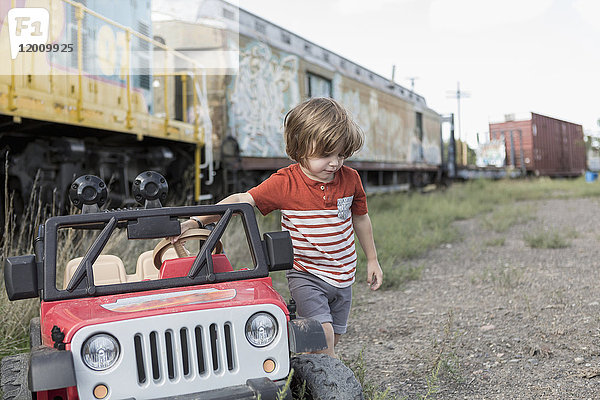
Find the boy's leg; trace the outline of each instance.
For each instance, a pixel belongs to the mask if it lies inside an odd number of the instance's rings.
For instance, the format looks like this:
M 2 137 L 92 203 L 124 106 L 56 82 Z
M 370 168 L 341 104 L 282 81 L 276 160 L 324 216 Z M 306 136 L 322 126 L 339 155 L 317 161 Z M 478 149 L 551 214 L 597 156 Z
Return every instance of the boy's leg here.
M 339 334 L 335 334 L 331 323 L 327 322 L 328 323 L 322 323 L 323 330 L 324 330 L 327 342 L 328 348 L 320 351 L 316 351 L 315 353 L 321 353 L 326 354 L 332 357 L 337 358 L 334 347 L 339 340 Z
M 324 353 L 336 358 L 334 347 L 340 339 L 341 335 L 346 332 L 346 326 L 352 298 L 351 287 L 343 288 L 336 288 L 309 274 L 290 271 L 287 276 L 291 295 L 296 302 L 298 316 L 303 317 L 311 317 L 321 322 L 326 338 L 328 348 L 315 353 Z
M 334 345 L 335 347 L 338 343 L 341 337 L 341 334 L 334 334 Z
M 317 352 L 332 355 L 335 341 L 333 323 L 329 303 L 328 294 L 326 288 L 326 283 L 317 278 L 306 273 L 301 273 L 292 271 L 288 273 L 288 280 L 290 292 L 296 303 L 298 316 L 313 318 L 321 323 L 324 331 L 328 348 Z

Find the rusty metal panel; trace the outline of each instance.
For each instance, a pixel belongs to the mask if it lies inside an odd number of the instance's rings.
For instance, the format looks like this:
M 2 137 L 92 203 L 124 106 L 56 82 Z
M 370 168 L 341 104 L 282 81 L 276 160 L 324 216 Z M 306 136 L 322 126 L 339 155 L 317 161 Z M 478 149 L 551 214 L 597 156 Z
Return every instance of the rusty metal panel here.
M 442 161 L 441 148 L 441 120 L 439 115 L 431 110 L 427 110 L 423 116 L 424 122 L 424 133 L 422 142 L 423 150 L 424 162 L 433 165 L 441 165 Z
M 501 123 L 490 123 L 490 139 L 499 139 L 504 137 L 506 145 L 506 155 L 507 165 L 515 165 L 516 169 L 521 167 L 520 150 L 523 149 L 525 168 L 536 175 L 557 176 L 579 176 L 585 171 L 586 159 L 582 125 L 580 125 L 545 116 L 539 114 L 531 113 L 530 119 L 519 121 L 509 121 Z M 510 132 L 513 132 L 514 154 L 511 147 Z M 519 130 L 523 139 L 522 146 L 519 141 Z M 513 163 L 512 157 L 513 153 L 515 158 Z
M 532 114 L 532 130 L 534 141 L 534 145 L 537 151 L 536 174 L 545 175 L 559 175 L 574 176 L 583 174 L 585 170 L 586 158 L 582 126 L 576 124 L 537 114 Z
M 365 133 L 365 146 L 352 158 L 359 161 L 394 162 L 407 162 L 410 158 L 410 140 L 413 135 L 414 127 L 414 112 L 409 106 L 387 94 L 381 93 L 370 87 L 337 73 L 334 77 L 333 97 L 344 105 L 349 111 Z

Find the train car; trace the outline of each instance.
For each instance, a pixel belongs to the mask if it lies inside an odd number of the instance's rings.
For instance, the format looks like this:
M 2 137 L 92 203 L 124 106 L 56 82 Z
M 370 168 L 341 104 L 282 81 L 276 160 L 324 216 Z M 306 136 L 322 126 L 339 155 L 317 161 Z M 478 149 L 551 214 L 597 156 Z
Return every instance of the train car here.
M 247 189 L 290 162 L 284 151 L 282 124 L 285 113 L 307 97 L 331 96 L 345 105 L 366 133 L 366 146 L 346 163 L 360 171 L 368 191 L 376 187 L 396 188 L 411 185 L 421 186 L 438 179 L 442 171 L 441 116 L 428 107 L 423 97 L 332 52 L 259 17 L 220 0 L 189 1 L 173 0 L 129 0 L 114 2 L 103 0 L 11 0 L 0 3 L 0 147 L 3 164 L 8 163 L 8 189 L 15 194 L 16 211 L 23 207 L 35 183 L 43 190 L 45 201 L 64 204 L 72 177 L 85 173 L 97 174 L 111 186 L 112 207 L 132 203 L 129 188 L 135 172 L 150 168 L 164 173 L 177 187 L 194 181 L 193 199 L 215 201 L 233 191 Z M 25 48 L 14 60 L 10 56 L 9 9 L 32 7 L 48 9 L 50 24 L 46 47 Z
M 207 26 L 214 27 L 213 21 L 219 20 L 227 32 L 229 49 L 239 51 L 239 69 L 235 75 L 211 77 L 213 83 L 209 85 L 209 103 L 218 105 L 219 109 L 211 108 L 215 140 L 222 149 L 221 154 L 214 156 L 221 164 L 224 192 L 243 190 L 259 182 L 271 172 L 290 163 L 284 151 L 282 121 L 287 111 L 306 98 L 321 96 L 332 97 L 346 106 L 366 133 L 366 143 L 363 149 L 346 163 L 360 171 L 365 183 L 372 189 L 377 186 L 397 187 L 403 184 L 423 185 L 437 179 L 441 170 L 441 116 L 428 107 L 423 97 L 275 24 L 221 0 L 212 0 L 184 5 L 165 0 L 156 0 L 153 6 L 171 17 L 154 23 L 154 34 L 164 40 L 166 44 L 183 52 L 209 47 L 218 48 L 222 43 L 204 43 L 202 38 Z M 197 42 L 203 45 L 190 45 Z
M 519 116 L 507 115 L 502 122 L 493 122 L 489 124 L 490 139 L 502 141 L 506 150 L 505 163 L 517 169 L 523 170 L 528 174 L 539 176 L 554 176 L 573 177 L 582 175 L 586 168 L 586 152 L 582 126 L 577 124 L 534 113 L 527 113 Z
M 10 0 L 0 2 L 0 146 L 2 161 L 2 183 L 7 177 L 9 191 L 14 194 L 14 207 L 17 214 L 21 212 L 33 187 L 40 189 L 44 203 L 57 203 L 62 210 L 72 177 L 87 173 L 98 175 L 112 186 L 112 206 L 122 206 L 132 202 L 129 190 L 132 180 L 140 170 L 152 169 L 160 171 L 174 182 L 180 182 L 188 166 L 199 163 L 201 149 L 204 161 L 210 161 L 212 150 L 210 146 L 211 128 L 202 71 L 195 62 L 152 39 L 151 0 L 135 0 L 112 2 L 101 0 Z M 10 27 L 9 10 L 13 9 L 20 13 L 31 7 L 46 10 L 48 19 L 47 43 L 40 45 L 25 45 L 12 59 L 11 36 L 14 44 L 16 28 L 26 33 L 34 21 Z M 182 76 L 193 83 L 190 103 L 194 106 L 193 119 L 185 120 L 175 117 L 174 106 L 176 93 L 173 89 Z M 0 199 L 4 201 L 4 183 Z

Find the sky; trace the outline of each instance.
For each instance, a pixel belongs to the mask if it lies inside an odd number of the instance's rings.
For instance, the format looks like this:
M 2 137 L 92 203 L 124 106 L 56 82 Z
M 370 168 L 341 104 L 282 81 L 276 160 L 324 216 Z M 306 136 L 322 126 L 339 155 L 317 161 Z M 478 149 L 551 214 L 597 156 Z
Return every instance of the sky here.
M 394 64 L 396 82 L 410 89 L 410 77 L 414 77 L 414 90 L 425 98 L 429 107 L 441 114 L 457 113 L 456 93 L 458 82 L 463 93 L 460 104 L 461 127 L 455 127 L 470 144 L 476 144 L 477 132 L 484 138 L 490 121 L 502 120 L 506 114 L 538 113 L 582 125 L 586 134 L 600 134 L 600 0 L 301 0 L 239 0 L 239 6 L 387 78 L 391 78 Z

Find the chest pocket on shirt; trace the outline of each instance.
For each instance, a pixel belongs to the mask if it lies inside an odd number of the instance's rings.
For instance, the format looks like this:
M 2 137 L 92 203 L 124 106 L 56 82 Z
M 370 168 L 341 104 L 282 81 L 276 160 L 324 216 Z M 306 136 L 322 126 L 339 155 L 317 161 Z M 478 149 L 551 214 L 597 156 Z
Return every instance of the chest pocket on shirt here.
M 350 210 L 353 200 L 353 196 L 348 196 L 350 197 L 346 197 L 337 199 L 337 202 L 338 216 L 340 219 L 345 220 L 351 216 L 351 212 Z

